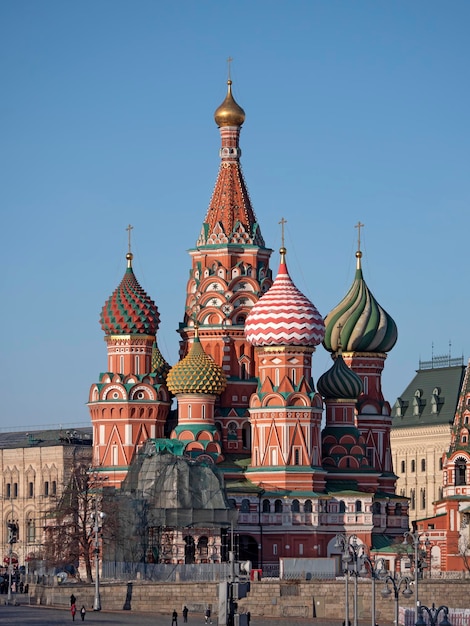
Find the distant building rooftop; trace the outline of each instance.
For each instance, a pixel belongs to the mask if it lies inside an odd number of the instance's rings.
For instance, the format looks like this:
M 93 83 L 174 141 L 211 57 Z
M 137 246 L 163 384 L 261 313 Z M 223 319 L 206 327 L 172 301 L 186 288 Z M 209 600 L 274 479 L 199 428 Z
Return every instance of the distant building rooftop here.
M 0 432 L 0 449 L 28 448 L 35 447 L 45 447 L 59 445 L 77 445 L 92 446 L 92 426 L 84 427 L 64 429 L 63 428 L 30 430 L 26 431 L 8 432 Z
M 419 367 L 412 381 L 397 399 L 392 408 L 392 429 L 449 424 L 453 422 L 465 371 L 463 356 L 459 358 L 450 358 L 450 356 L 435 356 L 429 361 L 419 361 Z

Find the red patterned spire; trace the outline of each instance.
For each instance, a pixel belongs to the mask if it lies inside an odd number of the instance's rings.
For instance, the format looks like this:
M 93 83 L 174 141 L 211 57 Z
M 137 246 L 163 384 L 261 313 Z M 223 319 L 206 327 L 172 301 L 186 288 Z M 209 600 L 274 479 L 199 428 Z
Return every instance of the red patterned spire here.
M 282 247 L 280 251 L 281 259 L 278 274 L 272 286 L 267 292 L 253 307 L 246 320 L 245 327 L 245 334 L 249 342 L 255 346 L 282 345 L 289 345 L 316 346 L 323 340 L 325 329 L 322 316 L 308 298 L 301 293 L 290 278 L 285 260 L 286 249 Z
M 221 147 L 220 151 L 221 163 L 218 176 L 213 194 L 200 236 L 197 242 L 197 246 L 229 244 L 247 244 L 261 246 L 265 246 L 251 203 L 243 176 L 240 163 L 241 151 L 239 145 L 240 130 L 245 118 L 245 114 L 243 110 L 234 100 L 231 89 L 232 81 L 228 80 L 228 92 L 224 101 L 217 109 L 214 116 L 216 122 L 220 129 L 221 139 Z
M 129 252 L 126 256 L 128 265 L 122 281 L 107 301 L 103 307 L 100 320 L 102 328 L 106 335 L 156 335 L 160 320 L 158 309 L 154 302 L 146 293 L 137 281 L 132 268 L 132 261 L 133 255 Z

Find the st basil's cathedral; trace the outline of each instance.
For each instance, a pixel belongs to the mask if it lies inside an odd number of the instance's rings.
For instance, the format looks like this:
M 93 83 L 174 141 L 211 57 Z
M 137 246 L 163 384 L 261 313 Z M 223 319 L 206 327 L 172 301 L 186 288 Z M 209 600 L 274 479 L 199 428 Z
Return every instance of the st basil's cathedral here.
M 124 278 L 102 308 L 100 319 L 108 352 L 107 369 L 90 388 L 89 407 L 93 428 L 93 468 L 117 491 L 125 489 L 131 477 L 140 472 L 149 458 L 169 458 L 185 464 L 187 480 L 201 468 L 218 475 L 226 508 L 236 512 L 231 531 L 236 534 L 240 558 L 250 559 L 256 568 L 275 571 L 281 557 L 306 558 L 341 556 L 335 540 L 338 533 L 354 535 L 370 550 L 384 551 L 408 530 L 408 499 L 397 495 L 390 447 L 391 407 L 382 395 L 381 376 L 387 355 L 397 341 L 397 325 L 371 293 L 363 277 L 359 236 L 354 280 L 346 296 L 324 317 L 297 287 L 289 274 L 286 249 L 282 240 L 275 279 L 270 264 L 273 251 L 266 245 L 250 199 L 241 166 L 240 132 L 246 115 L 232 95 L 232 80 L 228 80 L 227 96 L 213 115 L 221 136 L 220 165 L 212 197 L 194 248 L 189 251 L 191 266 L 186 289 L 186 304 L 178 330 L 180 337 L 179 362 L 170 367 L 158 349 L 157 334 L 160 320 L 157 306 L 140 285 L 134 273 L 130 246 Z M 209 531 L 202 514 L 199 522 L 162 524 L 174 545 L 167 555 L 166 562 L 198 562 L 224 560 L 224 537 L 230 530 L 227 525 Z M 317 348 L 331 353 L 332 367 L 315 382 L 312 377 L 312 359 Z M 189 538 L 194 548 L 188 551 Z

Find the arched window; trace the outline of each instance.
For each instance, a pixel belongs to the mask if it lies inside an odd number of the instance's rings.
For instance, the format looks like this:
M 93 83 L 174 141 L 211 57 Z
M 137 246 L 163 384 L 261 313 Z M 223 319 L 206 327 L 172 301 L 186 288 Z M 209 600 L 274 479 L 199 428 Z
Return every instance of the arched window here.
M 411 462 L 411 472 L 414 473 L 416 468 L 415 460 L 413 459 Z
M 356 500 L 355 505 L 355 512 L 362 512 L 362 501 L 358 500 Z
M 425 509 L 426 507 L 426 491 L 423 487 L 420 491 L 421 509 Z
M 312 511 L 312 501 L 310 500 L 306 500 L 304 504 L 304 512 L 307 513 L 311 513 Z
M 442 456 L 439 460 L 439 470 L 443 470 L 443 461 Z
M 426 471 L 426 461 L 423 457 L 423 459 L 421 459 L 421 471 L 424 472 Z
M 346 505 L 344 501 L 342 500 L 340 501 L 339 502 L 339 512 L 341 513 L 345 513 L 346 511 Z
M 207 558 L 208 554 L 208 537 L 206 536 L 201 536 L 199 539 L 198 544 L 197 546 L 200 558 Z
M 411 489 L 410 492 L 410 508 L 411 510 L 415 510 L 416 506 L 416 498 L 415 489 Z
M 300 511 L 300 505 L 299 500 L 295 499 L 292 502 L 291 507 L 291 511 L 295 513 L 301 512 Z
M 464 459 L 458 459 L 455 465 L 455 485 L 458 486 L 462 485 L 466 485 L 466 463 Z
M 295 465 L 299 465 L 300 463 L 300 453 L 299 449 L 295 449 L 294 454 L 294 463 Z
M 406 463 L 403 459 L 401 462 L 401 473 L 405 473 L 406 469 Z
M 282 501 L 278 499 L 276 499 L 274 505 L 274 509 L 275 513 L 282 513 Z
M 247 499 L 243 499 L 241 503 L 241 506 L 240 511 L 243 513 L 248 513 L 250 510 L 250 501 Z
M 372 506 L 372 510 L 373 514 L 380 514 L 381 512 L 381 506 L 380 502 L 374 502 Z
M 401 516 L 402 514 L 402 507 L 401 503 L 396 503 L 395 508 L 395 515 L 397 516 Z
M 262 503 L 262 512 L 265 513 L 269 513 L 270 511 L 270 502 L 268 499 L 264 499 Z

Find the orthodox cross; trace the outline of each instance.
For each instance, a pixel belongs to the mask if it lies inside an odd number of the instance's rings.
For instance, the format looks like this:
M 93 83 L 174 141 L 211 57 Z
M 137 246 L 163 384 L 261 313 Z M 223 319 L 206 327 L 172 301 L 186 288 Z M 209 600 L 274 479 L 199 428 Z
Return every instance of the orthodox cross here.
M 134 227 L 129 224 L 127 228 L 126 227 L 126 231 L 128 231 L 128 252 L 131 253 L 131 231 L 132 231 Z
M 361 228 L 365 227 L 364 226 L 359 220 L 356 226 L 354 227 L 358 229 L 358 248 L 359 252 L 361 248 L 361 237 L 360 239 L 361 232 Z
M 281 247 L 283 248 L 285 247 L 284 230 L 284 226 L 287 222 L 287 220 L 286 220 L 282 217 L 280 221 L 279 220 L 279 224 L 281 224 Z
M 228 80 L 231 80 L 231 64 L 233 60 L 232 56 L 227 58 L 228 70 Z

